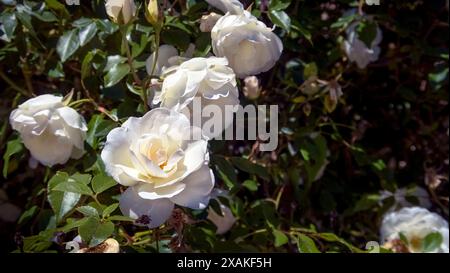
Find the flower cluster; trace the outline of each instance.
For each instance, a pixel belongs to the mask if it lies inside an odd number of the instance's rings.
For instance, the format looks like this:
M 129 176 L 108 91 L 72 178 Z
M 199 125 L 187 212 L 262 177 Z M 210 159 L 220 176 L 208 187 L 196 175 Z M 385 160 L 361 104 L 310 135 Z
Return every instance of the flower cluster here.
M 110 131 L 101 154 L 106 172 L 119 184 L 128 187 L 120 197 L 120 209 L 123 214 L 137 220 L 146 219 L 135 223 L 153 228 L 160 226 L 170 217 L 175 204 L 193 209 L 203 209 L 207 207 L 216 180 L 209 166 L 208 140 L 221 134 L 232 122 L 232 111 L 229 117 L 220 117 L 223 127 L 213 133 L 203 131 L 192 124 L 193 99 L 199 98 L 203 106 L 214 105 L 221 108 L 240 105 L 236 77 L 252 76 L 245 80 L 245 93 L 255 99 L 259 91 L 258 80 L 253 76 L 272 68 L 281 55 L 283 46 L 279 38 L 263 23 L 259 21 L 237 1 L 207 1 L 227 14 L 221 16 L 215 13 L 203 18 L 200 27 L 201 31 L 211 31 L 212 45 L 215 56 L 194 59 L 188 51 L 180 56 L 177 49 L 170 45 L 163 45 L 147 59 L 146 68 L 148 75 L 160 77 L 151 81 L 155 85 L 149 88 L 156 93 L 149 105 L 155 107 L 140 117 L 129 117 L 121 126 Z M 57 96 L 47 94 L 28 100 L 11 113 L 10 121 L 13 128 L 19 132 L 25 145 L 37 161 L 47 166 L 66 163 L 71 158 L 79 158 L 83 155 L 87 129 L 84 118 L 68 105 L 69 101 Z M 139 11 L 133 0 L 108 0 L 105 4 L 107 14 L 113 22 L 122 25 L 132 24 Z M 151 24 L 157 24 L 157 16 L 158 8 L 152 0 L 146 14 Z M 211 213 L 210 219 L 219 226 L 221 216 Z M 232 218 L 231 211 L 222 205 L 228 220 Z M 218 232 L 223 233 L 229 228 L 219 227 Z

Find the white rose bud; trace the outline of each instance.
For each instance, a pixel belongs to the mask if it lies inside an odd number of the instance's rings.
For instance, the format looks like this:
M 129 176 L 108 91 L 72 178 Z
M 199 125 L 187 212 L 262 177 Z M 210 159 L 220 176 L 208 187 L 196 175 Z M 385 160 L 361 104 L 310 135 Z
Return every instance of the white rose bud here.
M 124 215 L 136 219 L 136 223 L 153 228 L 163 224 L 170 216 L 175 204 L 194 209 L 204 209 L 208 204 L 211 191 L 214 185 L 214 175 L 208 166 L 209 156 L 207 149 L 207 141 L 203 139 L 191 140 L 191 136 L 201 129 L 191 126 L 189 121 L 184 115 L 166 108 L 157 108 L 148 112 L 141 118 L 130 117 L 121 127 L 113 129 L 108 135 L 105 146 L 101 154 L 107 173 L 113 177 L 119 184 L 130 187 L 121 195 L 119 202 L 120 209 Z
M 228 13 L 219 19 L 213 28 L 211 34 L 213 51 L 216 56 L 221 57 L 227 57 L 229 64 L 239 78 L 244 78 L 247 76 L 255 75 L 270 70 L 280 58 L 283 47 L 281 40 L 263 22 L 259 21 L 248 11 L 242 10 L 241 14 L 234 14 Z
M 13 129 L 19 132 L 25 147 L 30 151 L 32 156 L 43 165 L 50 166 L 57 164 L 64 164 L 71 158 L 80 158 L 84 151 L 84 141 L 86 137 L 87 126 L 82 116 L 77 113 L 74 109 L 64 105 L 62 101 L 62 97 L 46 94 L 30 99 L 22 104 L 10 114 L 10 122 Z
M 214 189 L 211 193 L 211 198 L 215 198 L 220 205 L 221 215 L 217 213 L 211 208 L 208 209 L 208 214 L 207 219 L 209 220 L 217 227 L 216 234 L 223 234 L 229 231 L 236 221 L 236 220 L 230 208 L 224 205 L 220 201 L 219 196 L 231 200 L 228 194 L 228 191 L 218 189 Z
M 346 30 L 347 38 L 343 44 L 343 48 L 346 54 L 351 62 L 356 62 L 357 66 L 361 69 L 365 68 L 368 64 L 377 60 L 378 60 L 380 52 L 381 51 L 379 45 L 382 40 L 382 34 L 381 30 L 377 27 L 376 32 L 376 36 L 372 42 L 369 48 L 364 42 L 359 39 L 356 29 L 358 22 L 353 22 Z
M 218 106 L 221 110 L 220 115 L 213 115 L 212 121 L 214 125 L 221 125 L 221 128 L 214 128 L 214 133 L 204 129 L 204 135 L 210 138 L 217 137 L 220 133 L 233 123 L 233 111 L 225 111 L 226 105 L 235 106 L 239 104 L 238 93 L 235 76 L 232 69 L 227 66 L 227 60 L 224 58 L 210 57 L 208 58 L 193 58 L 182 63 L 181 65 L 167 69 L 163 75 L 164 80 L 162 86 L 161 92 L 157 93 L 154 98 L 153 103 L 156 104 L 160 103 L 161 107 L 166 107 L 176 111 L 185 113 L 189 110 L 190 118 L 194 118 L 195 110 L 199 110 L 193 105 L 197 102 L 201 103 L 202 109 L 210 105 Z M 201 124 L 193 124 L 199 127 L 204 125 L 211 118 L 207 117 L 201 117 Z M 194 101 L 194 97 L 199 99 Z
M 388 213 L 384 216 L 380 232 L 382 243 L 395 244 L 396 241 L 401 240 L 401 233 L 406 239 L 408 244 L 403 247 L 407 247 L 408 251 L 416 253 L 423 252 L 422 245 L 423 239 L 428 235 L 432 233 L 439 233 L 442 237 L 442 243 L 435 249 L 429 252 L 445 253 L 449 253 L 449 233 L 448 222 L 438 214 L 430 212 L 426 209 L 419 207 L 411 207 L 409 208 L 404 208 L 398 211 Z
M 220 203 L 220 207 L 222 215 L 217 214 L 212 208 L 208 208 L 208 214 L 207 219 L 214 223 L 214 224 L 217 228 L 216 233 L 219 234 L 223 234 L 230 230 L 236 221 L 236 219 L 229 208 L 226 206 Z
M 213 12 L 211 14 L 205 15 L 202 16 L 200 22 L 200 30 L 203 32 L 211 32 L 214 26 L 221 16 L 222 15 L 220 15 Z
M 126 24 L 130 22 L 134 17 L 136 14 L 137 8 L 135 4 L 134 0 L 107 0 L 105 4 L 107 14 L 110 17 L 113 22 L 120 24 Z
M 245 87 L 244 85 L 243 91 L 244 95 L 248 98 L 252 100 L 256 99 L 259 97 L 261 90 L 258 79 L 256 76 L 249 76 L 244 79 Z

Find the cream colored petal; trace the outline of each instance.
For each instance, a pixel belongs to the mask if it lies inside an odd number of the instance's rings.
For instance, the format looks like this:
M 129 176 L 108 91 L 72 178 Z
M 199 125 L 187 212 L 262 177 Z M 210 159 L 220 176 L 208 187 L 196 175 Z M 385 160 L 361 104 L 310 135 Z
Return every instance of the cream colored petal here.
M 174 205 L 169 199 L 165 198 L 154 200 L 144 199 L 139 196 L 133 187 L 129 187 L 121 196 L 119 202 L 121 212 L 126 216 L 136 219 L 146 216 L 149 218 L 149 224 L 146 225 L 150 228 L 154 228 L 159 226 L 163 224 L 171 215 Z
M 202 167 L 184 179 L 183 182 L 186 186 L 186 188 L 178 194 L 169 199 L 178 205 L 188 207 L 194 209 L 202 209 L 206 208 L 209 202 L 211 190 L 213 189 L 215 181 L 214 176 L 211 170 L 207 165 L 203 165 Z

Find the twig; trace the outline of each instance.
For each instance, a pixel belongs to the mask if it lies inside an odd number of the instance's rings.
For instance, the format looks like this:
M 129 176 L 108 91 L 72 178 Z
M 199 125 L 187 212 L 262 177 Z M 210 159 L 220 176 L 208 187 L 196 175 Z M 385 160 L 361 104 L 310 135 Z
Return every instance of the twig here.
M 24 89 L 18 86 L 10 79 L 4 74 L 2 70 L 0 70 L 0 76 L 5 82 L 9 84 L 10 87 L 19 92 L 23 95 L 29 97 L 29 93 Z

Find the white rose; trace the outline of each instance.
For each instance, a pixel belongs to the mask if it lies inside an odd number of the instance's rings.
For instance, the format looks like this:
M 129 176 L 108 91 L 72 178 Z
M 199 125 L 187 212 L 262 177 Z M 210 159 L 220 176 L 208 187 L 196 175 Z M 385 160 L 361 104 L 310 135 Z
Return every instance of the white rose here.
M 140 223 L 145 224 L 150 228 L 157 227 L 163 223 L 170 217 L 174 204 L 195 209 L 204 209 L 209 201 L 209 195 L 214 185 L 214 175 L 208 166 L 209 158 L 206 140 L 189 140 L 190 136 L 199 128 L 191 127 L 189 121 L 184 115 L 166 108 L 157 108 L 150 111 L 140 118 L 130 117 L 121 127 L 113 129 L 108 135 L 101 157 L 105 165 L 106 170 L 118 183 L 129 187 L 120 197 L 120 208 L 123 214 L 135 219 L 140 219 Z
M 351 62 L 356 62 L 357 66 L 362 69 L 366 67 L 369 63 L 378 60 L 380 52 L 381 51 L 379 45 L 382 40 L 382 34 L 381 30 L 377 27 L 377 31 L 375 39 L 372 42 L 370 48 L 362 41 L 359 38 L 356 29 L 359 23 L 354 21 L 346 30 L 347 38 L 343 44 L 343 48 L 346 54 Z
M 216 56 L 227 58 L 230 66 L 239 78 L 244 78 L 247 76 L 256 75 L 262 72 L 266 72 L 273 67 L 280 57 L 283 47 L 281 40 L 263 22 L 259 21 L 248 11 L 242 10 L 241 14 L 234 14 L 228 13 L 219 19 L 212 30 L 211 34 L 213 51 Z
M 220 129 L 212 132 L 203 131 L 204 135 L 210 138 L 218 137 L 224 129 L 231 125 L 233 112 L 224 110 L 226 105 L 235 106 L 239 104 L 238 93 L 235 76 L 232 69 L 227 66 L 227 60 L 224 58 L 210 57 L 208 58 L 193 58 L 182 63 L 181 65 L 167 69 L 163 75 L 164 80 L 162 85 L 161 92 L 156 94 L 153 102 L 154 104 L 161 103 L 161 107 L 166 107 L 181 112 L 189 111 L 189 113 L 194 114 L 194 98 L 199 98 L 202 108 L 211 105 L 216 105 L 220 107 L 222 116 L 218 116 L 214 115 L 214 124 L 221 125 Z M 202 117 L 201 121 L 202 125 L 210 118 Z M 226 114 L 228 116 L 225 121 Z
M 209 220 L 217 227 L 216 234 L 223 234 L 229 231 L 236 221 L 236 219 L 233 214 L 231 210 L 226 206 L 220 203 L 219 199 L 215 198 L 219 202 L 222 215 L 220 215 L 217 213 L 211 208 L 208 209 L 208 214 L 207 219 Z M 211 194 L 212 196 L 216 195 L 215 197 L 219 196 L 228 197 L 226 192 L 221 192 L 220 190 L 216 190 Z
M 207 15 L 203 15 L 200 20 L 200 25 L 199 27 L 201 32 L 211 32 L 211 31 L 218 20 L 222 16 L 213 12 Z
M 409 208 L 404 208 L 398 211 L 388 213 L 384 216 L 380 232 L 382 242 L 389 242 L 400 238 L 400 232 L 404 235 L 408 241 L 409 245 L 409 252 L 421 252 L 421 242 L 429 233 L 437 232 L 441 234 L 443 238 L 443 243 L 433 252 L 445 253 L 449 253 L 449 233 L 448 222 L 438 214 L 430 212 L 426 209 L 418 207 L 413 207 Z
M 82 116 L 78 114 L 75 110 L 63 104 L 62 97 L 46 94 L 27 100 L 11 113 L 10 120 L 13 129 L 19 132 L 25 147 L 30 151 L 32 156 L 42 164 L 48 166 L 52 166 L 56 164 L 64 164 L 71 158 L 80 158 L 84 151 L 84 141 L 86 137 L 87 126 Z
M 261 90 L 258 79 L 256 76 L 249 76 L 244 79 L 244 85 L 245 83 L 243 90 L 244 95 L 251 100 L 256 99 L 259 97 Z
M 134 0 L 107 0 L 105 4 L 107 14 L 111 19 L 113 21 L 120 24 L 122 23 L 126 24 L 131 21 L 136 14 L 137 9 Z
M 206 2 L 220 10 L 225 13 L 229 12 L 232 14 L 241 14 L 244 9 L 243 5 L 241 4 L 239 0 L 206 0 Z

